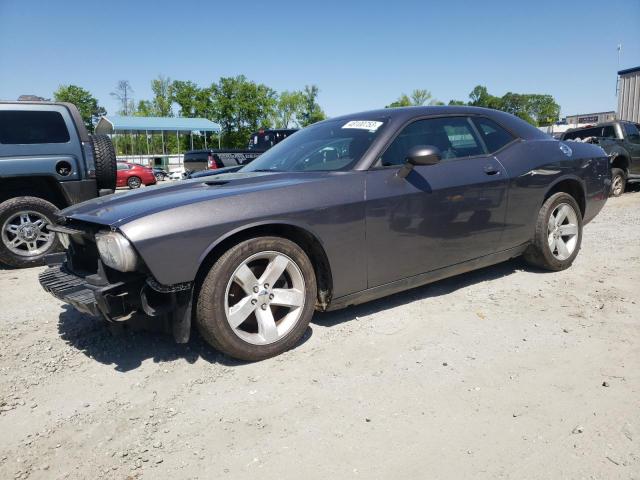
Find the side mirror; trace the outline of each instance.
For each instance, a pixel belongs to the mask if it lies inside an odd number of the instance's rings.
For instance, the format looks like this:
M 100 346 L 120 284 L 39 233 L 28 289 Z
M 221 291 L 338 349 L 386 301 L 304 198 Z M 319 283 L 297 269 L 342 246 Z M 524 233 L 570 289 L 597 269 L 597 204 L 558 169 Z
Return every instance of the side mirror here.
M 439 163 L 441 159 L 441 152 L 437 147 L 429 145 L 418 145 L 411 148 L 408 152 L 403 167 L 398 171 L 397 175 L 402 178 L 405 178 L 416 165 L 420 165 L 424 166 L 429 165 L 433 165 Z

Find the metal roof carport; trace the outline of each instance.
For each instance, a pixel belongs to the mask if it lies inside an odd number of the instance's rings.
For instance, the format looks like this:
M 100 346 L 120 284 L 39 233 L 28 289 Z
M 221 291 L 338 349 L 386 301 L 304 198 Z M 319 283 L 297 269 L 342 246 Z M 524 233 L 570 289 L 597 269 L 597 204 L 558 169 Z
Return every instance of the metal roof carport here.
M 165 117 L 121 116 L 102 116 L 98 122 L 95 131 L 98 134 L 108 134 L 145 133 L 147 140 L 147 154 L 149 154 L 149 145 L 148 136 L 149 132 L 161 132 L 163 141 L 163 155 L 165 150 L 164 143 L 164 132 L 176 132 L 176 136 L 178 145 L 178 154 L 180 154 L 179 137 L 179 132 L 189 132 L 191 139 L 191 145 L 193 149 L 193 132 L 209 132 L 220 133 L 221 129 L 220 125 L 205 118 Z M 218 142 L 220 148 L 220 138 L 218 135 Z M 206 147 L 206 134 L 205 136 L 205 149 Z

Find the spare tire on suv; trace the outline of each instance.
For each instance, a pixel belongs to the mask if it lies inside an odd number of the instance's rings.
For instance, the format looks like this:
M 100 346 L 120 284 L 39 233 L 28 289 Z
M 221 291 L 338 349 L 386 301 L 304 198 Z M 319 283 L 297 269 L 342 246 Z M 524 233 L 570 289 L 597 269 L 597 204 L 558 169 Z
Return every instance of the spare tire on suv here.
M 116 187 L 116 156 L 114 148 L 110 138 L 106 135 L 91 135 L 91 141 L 93 149 L 96 172 L 96 180 L 98 189 L 109 189 L 114 190 Z

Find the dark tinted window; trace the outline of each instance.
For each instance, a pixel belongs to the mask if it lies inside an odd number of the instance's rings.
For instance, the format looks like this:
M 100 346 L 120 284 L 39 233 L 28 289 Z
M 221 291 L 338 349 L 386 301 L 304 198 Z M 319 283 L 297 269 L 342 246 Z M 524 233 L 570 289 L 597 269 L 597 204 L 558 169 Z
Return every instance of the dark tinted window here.
M 633 143 L 640 143 L 640 132 L 634 123 L 624 123 L 623 124 L 626 134 L 628 141 L 632 142 Z
M 191 161 L 192 162 L 198 162 L 196 161 L 204 162 L 208 160 L 209 152 L 207 151 L 200 151 L 198 152 L 189 152 L 184 155 L 184 161 L 187 162 Z
M 608 125 L 603 128 L 602 137 L 609 138 L 617 138 L 616 134 L 615 129 L 612 125 Z
M 574 131 L 566 133 L 564 137 L 565 140 L 576 139 L 584 139 L 590 137 L 598 137 L 602 136 L 602 127 L 597 127 L 593 128 L 587 128 Z
M 15 111 L 5 110 L 0 112 L 0 143 L 7 144 L 28 144 L 51 143 L 65 143 L 69 141 L 70 137 L 62 115 L 58 112 L 52 111 Z
M 489 152 L 494 152 L 500 149 L 507 144 L 514 140 L 515 137 L 496 123 L 487 118 L 475 118 L 474 121 L 483 138 Z
M 381 166 L 387 166 L 403 164 L 408 152 L 412 147 L 420 145 L 428 145 L 436 147 L 441 151 L 442 160 L 480 155 L 485 153 L 467 117 L 445 117 L 436 119 L 418 120 L 405 127 L 384 153 L 381 158 Z

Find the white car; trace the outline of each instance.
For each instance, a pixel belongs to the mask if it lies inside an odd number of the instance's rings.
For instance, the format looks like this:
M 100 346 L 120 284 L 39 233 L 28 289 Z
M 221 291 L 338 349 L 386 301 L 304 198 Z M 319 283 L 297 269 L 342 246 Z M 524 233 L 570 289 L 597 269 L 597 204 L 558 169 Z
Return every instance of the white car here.
M 186 174 L 185 168 L 181 167 L 177 169 L 172 171 L 171 171 L 169 175 L 169 179 L 174 180 L 179 180 L 183 179 Z

